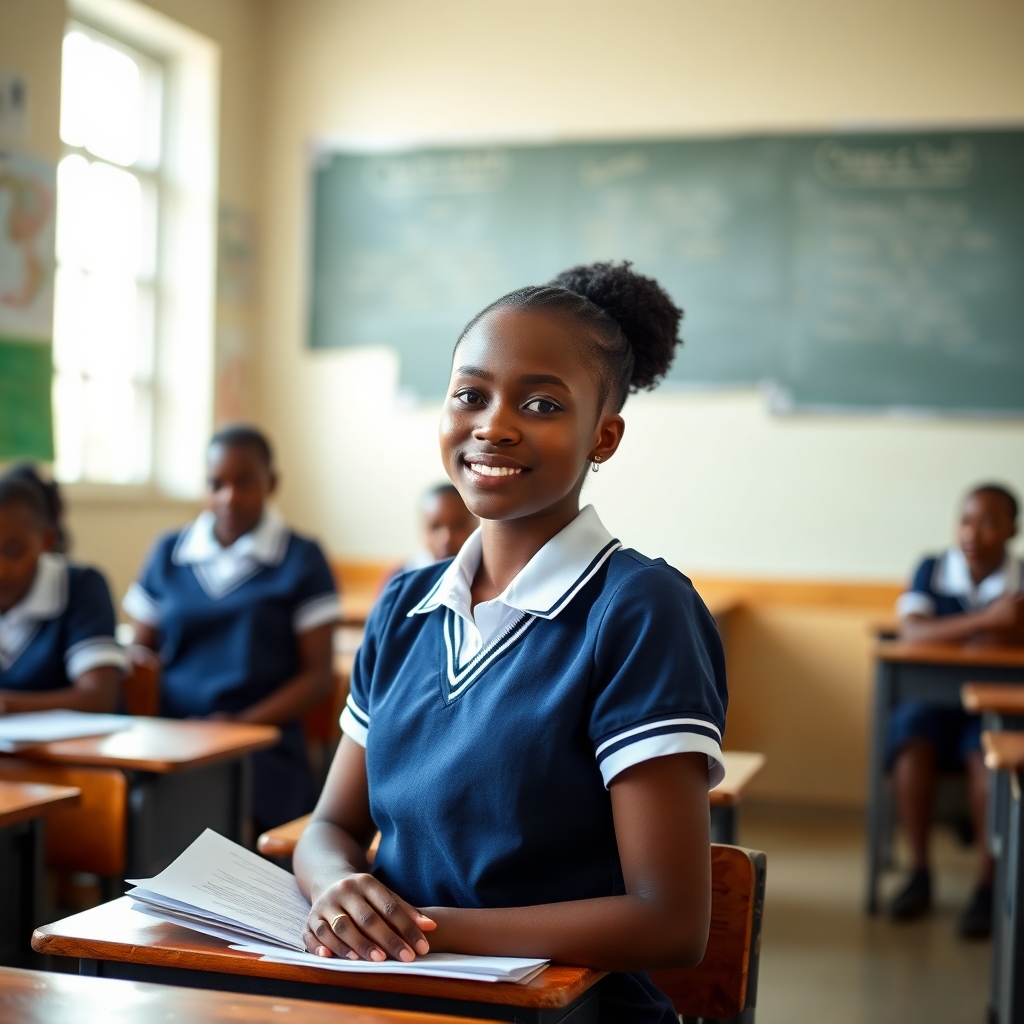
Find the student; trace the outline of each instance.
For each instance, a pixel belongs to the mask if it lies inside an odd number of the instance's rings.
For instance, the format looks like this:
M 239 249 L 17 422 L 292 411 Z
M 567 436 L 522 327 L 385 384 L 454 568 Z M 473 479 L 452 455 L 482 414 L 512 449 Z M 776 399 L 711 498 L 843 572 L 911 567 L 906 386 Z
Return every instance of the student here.
M 910 590 L 899 598 L 900 637 L 912 641 L 1024 644 L 1024 582 L 1021 563 L 1007 548 L 1017 531 L 1018 503 L 1015 495 L 999 484 L 985 484 L 971 490 L 961 506 L 957 545 L 939 556 L 925 558 L 916 571 Z M 991 931 L 993 863 L 985 842 L 987 776 L 980 747 L 980 719 L 961 710 L 906 700 L 895 708 L 891 720 L 889 747 L 898 814 L 909 844 L 913 865 L 908 879 L 889 907 L 896 920 L 910 920 L 929 912 L 931 901 L 928 838 L 937 770 L 965 767 L 968 777 L 972 819 L 979 848 L 979 868 L 977 886 L 957 925 L 963 937 L 986 937 Z
M 420 506 L 422 551 L 406 564 L 405 569 L 419 568 L 454 557 L 479 524 L 478 520 L 467 508 L 456 487 L 449 482 L 433 486 L 424 495 Z
M 340 613 L 335 583 L 323 553 L 316 542 L 293 533 L 267 504 L 278 483 L 267 438 L 250 426 L 232 426 L 215 433 L 208 448 L 206 510 L 188 527 L 158 540 L 139 579 L 124 597 L 124 608 L 136 624 L 136 642 L 158 653 L 161 664 L 161 714 L 178 718 L 196 717 L 278 725 L 283 732 L 280 745 L 254 755 L 253 816 L 261 832 L 309 811 L 314 796 L 300 719 L 304 712 L 330 695 L 332 685 L 332 635 Z
M 615 454 L 625 426 L 619 411 L 630 391 L 655 386 L 672 363 L 681 313 L 657 284 L 622 265 L 597 264 L 564 272 L 549 286 L 523 288 L 498 300 L 471 321 L 458 342 L 439 434 L 445 469 L 481 526 L 452 561 L 395 577 L 374 609 L 352 675 L 352 691 L 342 718 L 344 735 L 311 824 L 298 844 L 294 861 L 298 882 L 313 904 L 303 941 L 321 955 L 408 960 L 427 950 L 538 956 L 613 972 L 602 983 L 602 1021 L 675 1022 L 672 1005 L 644 973 L 652 967 L 693 965 L 703 957 L 710 915 L 709 788 L 723 777 L 720 746 L 727 701 L 723 653 L 715 622 L 687 579 L 664 562 L 622 547 L 579 496 L 587 474 Z M 378 826 L 382 836 L 371 875 L 363 853 Z
M 69 564 L 58 550 L 60 498 L 56 484 L 44 482 L 31 467 L 20 466 L 0 477 L 0 714 L 63 708 L 94 712 L 114 712 L 126 656 L 114 638 L 115 620 L 111 598 L 104 577 L 94 568 Z

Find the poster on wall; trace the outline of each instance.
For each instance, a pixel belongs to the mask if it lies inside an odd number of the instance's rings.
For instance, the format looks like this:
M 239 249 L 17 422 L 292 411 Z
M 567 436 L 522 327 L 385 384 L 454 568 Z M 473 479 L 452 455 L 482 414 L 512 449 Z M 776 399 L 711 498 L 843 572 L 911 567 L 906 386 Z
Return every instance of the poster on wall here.
M 53 442 L 51 398 L 55 238 L 55 164 L 0 149 L 0 460 L 23 458 L 52 460 Z

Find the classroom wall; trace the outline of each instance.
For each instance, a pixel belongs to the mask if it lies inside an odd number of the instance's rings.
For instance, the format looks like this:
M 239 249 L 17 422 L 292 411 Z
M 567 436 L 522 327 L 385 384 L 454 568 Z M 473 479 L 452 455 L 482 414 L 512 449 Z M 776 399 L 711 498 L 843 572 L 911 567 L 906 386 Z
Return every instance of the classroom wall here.
M 289 515 L 343 553 L 365 557 L 400 557 L 414 545 L 412 509 L 418 490 L 441 475 L 434 436 L 437 407 L 407 409 L 396 399 L 386 355 L 305 350 L 304 303 L 308 142 L 318 135 L 434 138 L 599 137 L 810 129 L 847 124 L 969 124 L 1024 120 L 1024 7 L 1020 3 L 967 0 L 773 0 L 735 0 L 711 4 L 695 0 L 460 0 L 349 2 L 338 0 L 271 0 L 269 8 L 265 316 L 260 360 L 264 387 L 262 414 L 281 446 L 287 475 L 281 499 Z M 1024 422 L 925 418 L 770 416 L 756 390 L 646 395 L 629 401 L 625 445 L 589 488 L 609 526 L 625 540 L 695 571 L 814 578 L 901 579 L 921 550 L 948 542 L 955 500 L 966 485 L 980 477 L 1002 478 L 1024 490 Z
M 221 90 L 219 176 L 220 204 L 256 220 L 262 189 L 261 160 L 263 138 L 260 109 L 264 39 L 263 4 L 260 0 L 152 0 L 148 5 L 216 41 L 221 46 Z M 197 503 L 177 500 L 141 489 L 74 486 L 66 488 L 69 524 L 75 558 L 101 566 L 119 597 L 133 579 L 149 545 L 158 534 L 185 523 L 196 514 Z M 65 0 L 0 0 L 0 63 L 27 76 L 29 96 L 29 127 L 26 139 L 16 143 L 26 151 L 48 159 L 59 158 L 60 69 L 62 40 L 67 11 Z M 255 293 L 249 300 L 221 299 L 218 303 L 218 368 L 230 382 L 220 387 L 219 401 L 226 396 L 234 402 L 232 418 L 257 413 L 256 382 L 253 352 L 258 312 Z

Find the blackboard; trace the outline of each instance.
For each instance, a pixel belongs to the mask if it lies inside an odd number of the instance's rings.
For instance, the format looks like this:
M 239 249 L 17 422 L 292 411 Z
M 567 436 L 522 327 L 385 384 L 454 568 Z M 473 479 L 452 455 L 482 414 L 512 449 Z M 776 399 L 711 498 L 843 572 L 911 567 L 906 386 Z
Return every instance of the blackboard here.
M 454 342 L 466 321 L 491 300 L 519 285 L 544 282 L 564 267 L 600 259 L 627 259 L 662 283 L 685 310 L 684 345 L 668 380 L 687 385 L 770 383 L 784 406 L 831 408 L 858 407 L 1018 413 L 1024 409 L 1024 131 L 807 135 L 466 147 L 371 152 L 322 149 L 315 160 L 312 182 L 312 250 L 309 343 L 313 347 L 390 345 L 400 355 L 402 384 L 428 400 L 444 395 Z

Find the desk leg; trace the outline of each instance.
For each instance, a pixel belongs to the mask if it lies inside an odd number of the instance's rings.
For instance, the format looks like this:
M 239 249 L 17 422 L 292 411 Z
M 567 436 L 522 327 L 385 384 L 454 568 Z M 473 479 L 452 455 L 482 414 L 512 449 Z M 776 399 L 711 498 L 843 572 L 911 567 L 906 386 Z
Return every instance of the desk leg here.
M 998 1012 L 1001 986 L 1003 907 L 1006 896 L 1006 876 L 1008 861 L 1008 848 L 1010 809 L 1010 782 L 1008 772 L 990 771 L 988 775 L 989 787 L 987 804 L 986 829 L 990 852 L 994 860 L 991 979 L 989 1010 L 989 1020 L 994 1024 L 999 1021 Z
M 715 805 L 710 808 L 710 824 L 711 842 L 717 844 L 735 845 L 737 830 L 737 807 L 733 805 Z
M 889 717 L 894 686 L 893 667 L 884 661 L 877 664 L 869 762 L 868 795 L 866 830 L 867 846 L 866 909 L 871 915 L 878 911 L 878 886 L 882 857 L 882 847 L 885 831 L 883 797 L 884 769 Z
M 30 944 L 32 932 L 42 919 L 44 875 L 43 855 L 44 845 L 44 818 L 39 818 L 21 822 L 0 830 L 0 966 L 38 966 Z
M 1009 776 L 1010 788 L 1010 812 L 1006 838 L 1004 882 L 1002 897 L 997 907 L 1000 939 L 999 948 L 993 951 L 999 956 L 999 991 L 996 1009 L 997 1024 L 1024 1024 L 1024 916 L 1020 912 L 1020 901 L 1024 893 L 1024 860 L 1022 856 L 1022 813 L 1021 774 L 1014 773 Z

